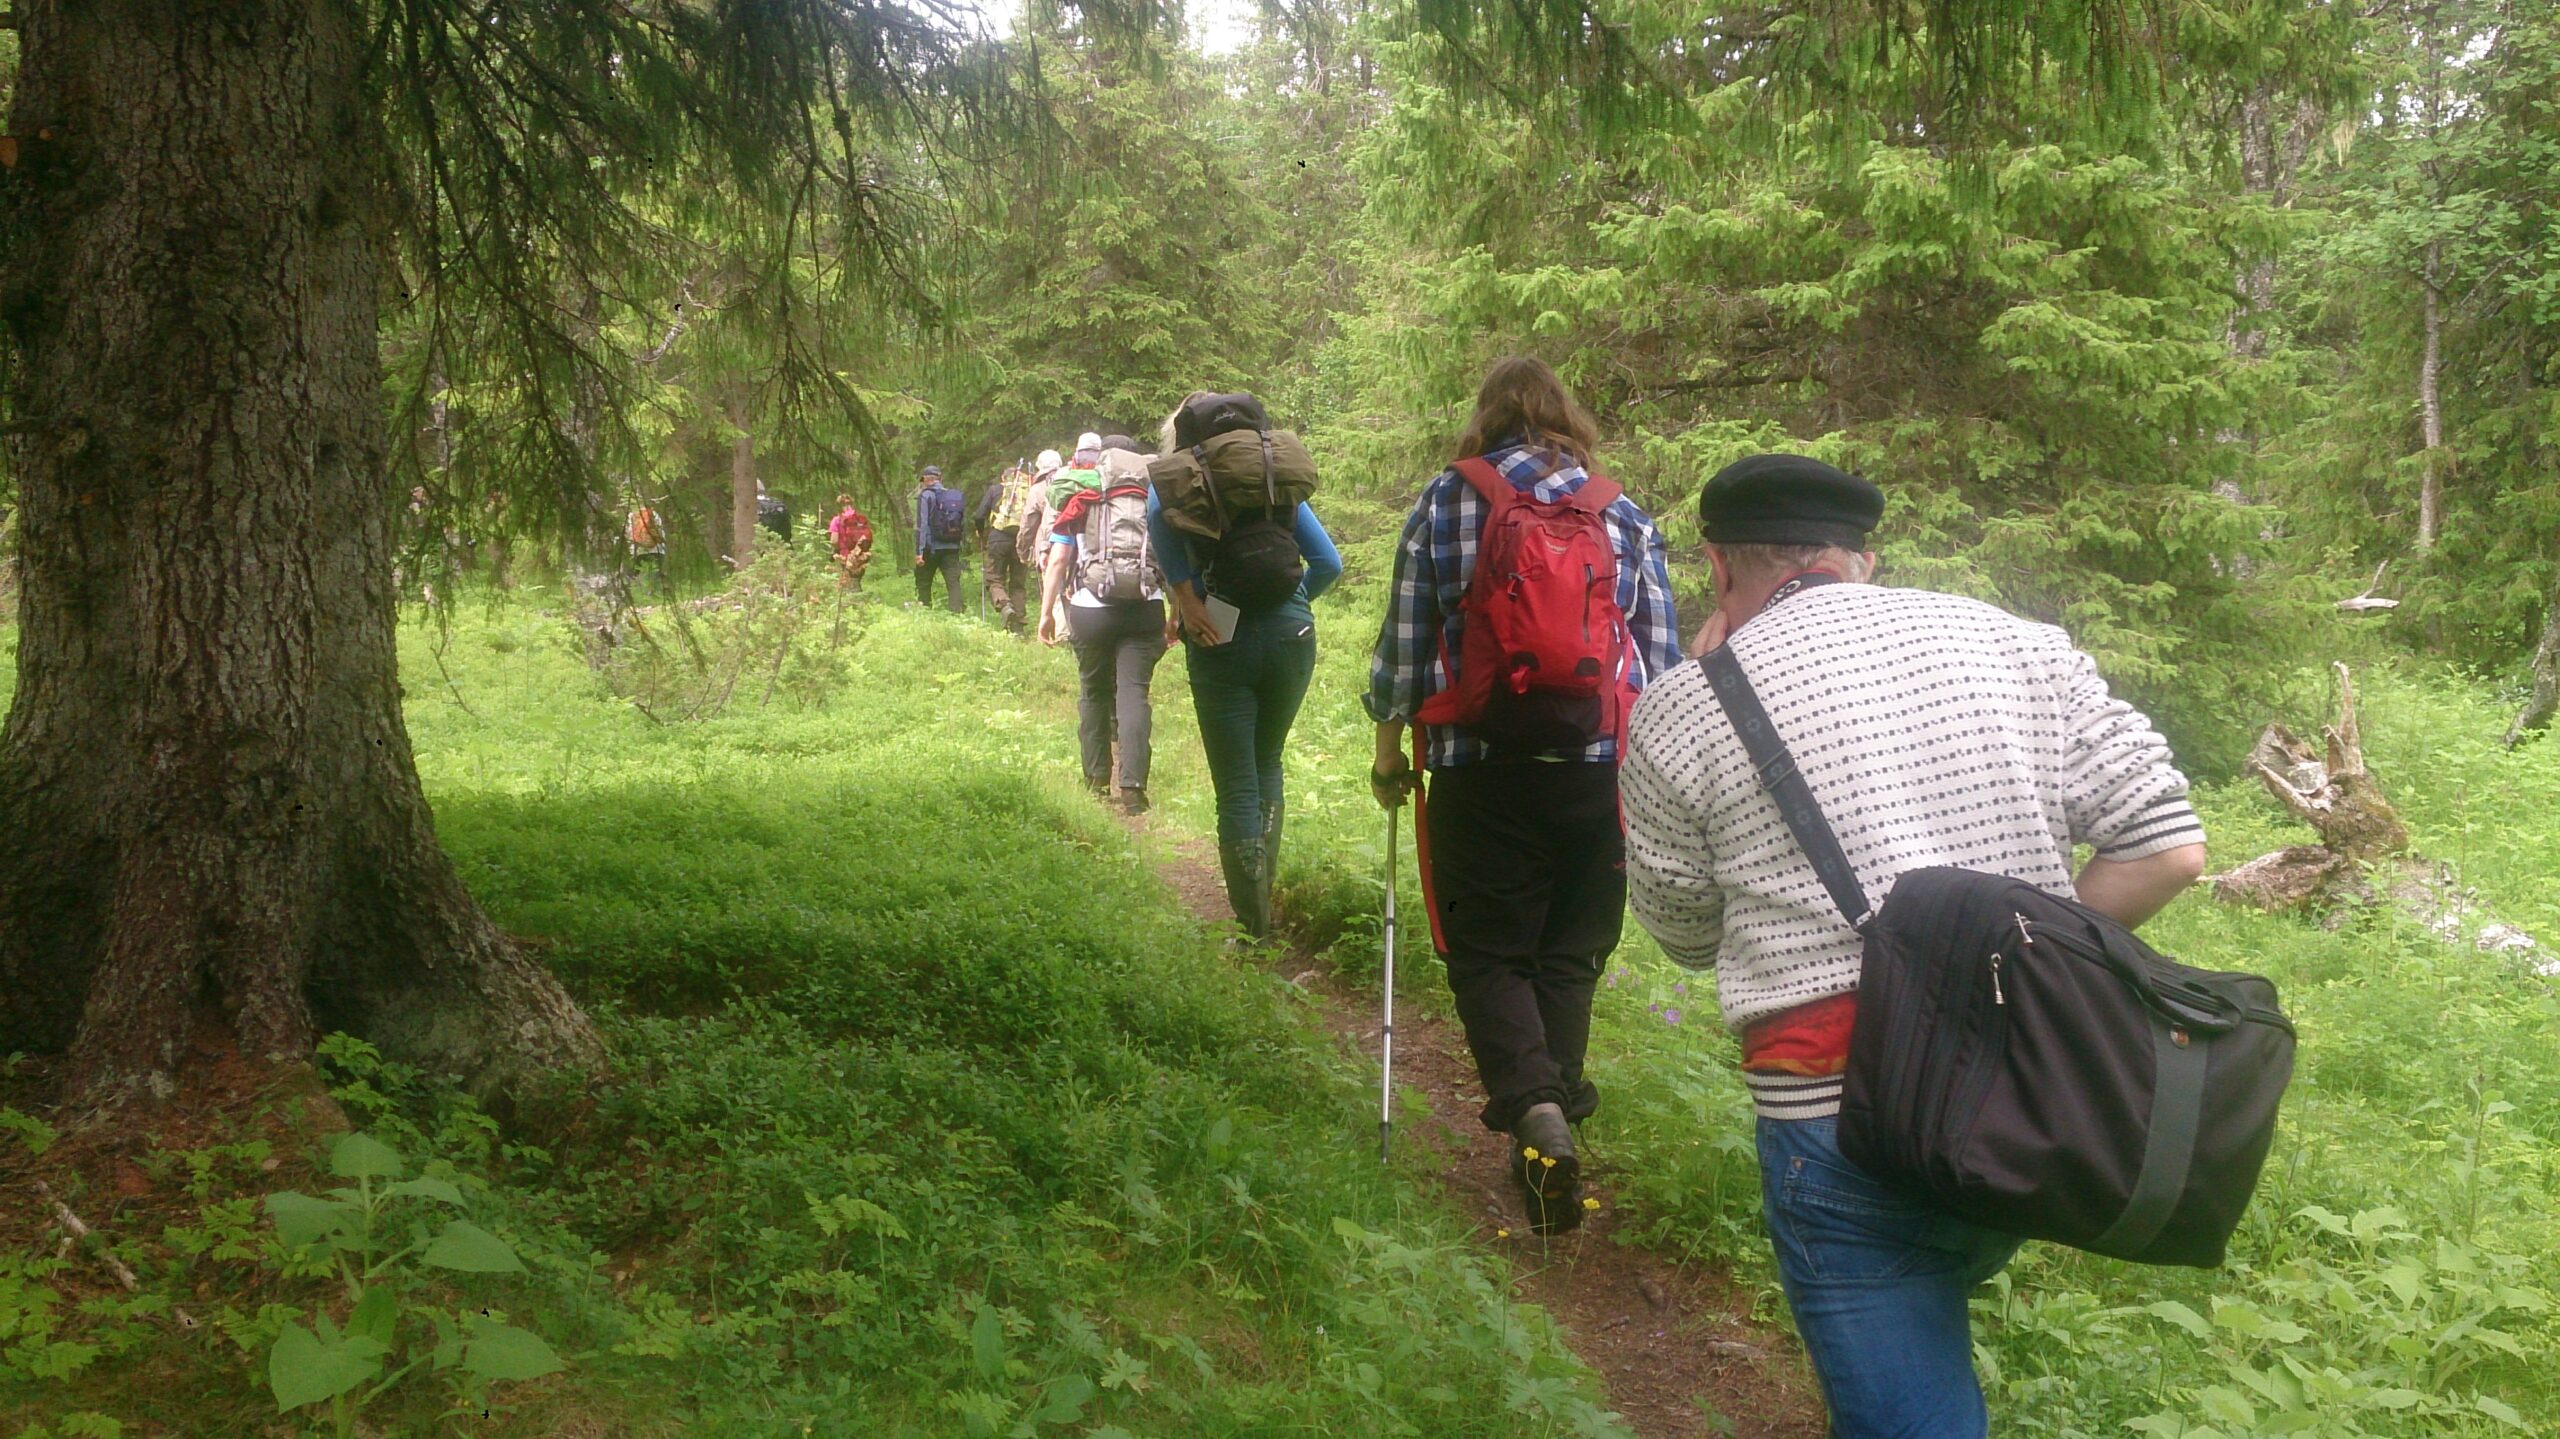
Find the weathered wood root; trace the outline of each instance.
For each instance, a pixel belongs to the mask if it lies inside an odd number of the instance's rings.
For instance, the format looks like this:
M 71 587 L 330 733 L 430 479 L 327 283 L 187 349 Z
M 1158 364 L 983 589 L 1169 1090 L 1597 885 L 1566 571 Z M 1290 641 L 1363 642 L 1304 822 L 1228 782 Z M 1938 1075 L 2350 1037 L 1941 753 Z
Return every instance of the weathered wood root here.
M 2523 969 L 2547 977 L 2560 977 L 2560 955 L 2520 928 L 2499 921 L 2481 905 L 2475 892 L 2458 884 L 2450 867 L 2412 853 L 2407 831 L 2364 762 L 2349 671 L 2339 664 L 2340 717 L 2324 731 L 2325 749 L 2317 752 L 2280 724 L 2269 724 L 2251 753 L 2250 768 L 2281 805 L 2320 834 L 2323 844 L 2289 846 L 2208 878 L 2217 899 L 2275 913 L 2316 915 L 2326 927 L 2337 928 L 2355 914 L 2390 905 L 2447 942 L 2506 957 Z

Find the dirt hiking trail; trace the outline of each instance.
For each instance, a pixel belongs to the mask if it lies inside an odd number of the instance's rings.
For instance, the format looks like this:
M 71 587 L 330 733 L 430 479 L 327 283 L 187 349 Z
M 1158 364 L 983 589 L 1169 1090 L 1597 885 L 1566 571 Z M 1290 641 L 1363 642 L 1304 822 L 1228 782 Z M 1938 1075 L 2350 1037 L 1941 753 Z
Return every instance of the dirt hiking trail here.
M 1396 1081 L 1428 1096 L 1430 1119 L 1399 1122 L 1395 1143 L 1409 1156 L 1417 1145 L 1431 1157 L 1435 1184 L 1451 1211 L 1471 1223 L 1477 1242 L 1516 1265 L 1515 1297 L 1544 1307 L 1561 1326 L 1573 1351 L 1602 1377 L 1608 1403 L 1642 1439 L 1729 1435 L 1739 1439 L 1822 1439 L 1828 1430 L 1800 1350 L 1792 1339 L 1751 1319 L 1752 1296 L 1720 1272 L 1615 1240 L 1624 1217 L 1614 1203 L 1611 1165 L 1607 1154 L 1585 1154 L 1584 1189 L 1602 1204 L 1577 1231 L 1544 1242 L 1530 1235 L 1506 1173 L 1507 1137 L 1485 1131 L 1476 1117 L 1483 1098 L 1456 1023 L 1437 1013 L 1408 1007 L 1399 1014 Z M 1315 998 L 1326 1028 L 1375 1070 L 1380 1028 L 1376 996 L 1339 981 L 1312 956 L 1293 947 L 1268 951 L 1274 971 Z M 1206 842 L 1131 818 L 1129 828 L 1154 841 L 1160 873 L 1192 912 L 1211 925 L 1232 918 L 1212 852 Z M 1367 1142 L 1368 1127 L 1347 1128 L 1348 1142 Z

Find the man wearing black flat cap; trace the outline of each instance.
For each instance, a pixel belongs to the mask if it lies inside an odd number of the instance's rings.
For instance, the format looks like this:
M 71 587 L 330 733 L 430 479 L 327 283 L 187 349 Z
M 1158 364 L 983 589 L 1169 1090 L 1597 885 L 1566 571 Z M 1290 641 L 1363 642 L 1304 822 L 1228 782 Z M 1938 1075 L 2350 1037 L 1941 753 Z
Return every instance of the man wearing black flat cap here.
M 1806 782 L 1870 905 L 1881 905 L 1902 873 L 1951 865 L 2008 876 L 2081 901 L 2131 926 L 2158 910 L 2202 872 L 2205 839 L 2167 745 L 2144 717 L 2116 697 L 2063 632 L 1957 596 L 1873 585 L 1868 538 L 1886 508 L 1877 486 L 1805 455 L 1761 454 L 1730 464 L 1703 487 L 1699 509 L 1718 607 L 1696 647 L 1729 653 Z M 1836 1130 L 1860 973 L 1862 942 L 1795 840 L 1700 663 L 1657 677 L 1634 710 L 1620 782 L 1632 910 L 1676 962 L 1715 970 L 1724 1020 L 1739 1035 L 1745 1082 L 1754 1099 L 1766 1218 L 1784 1288 L 1840 1439 L 1982 1439 L 1989 1419 L 1972 1363 L 1966 1296 L 2007 1262 L 2018 1241 L 1911 1199 L 1842 1156 Z M 2097 857 L 2073 874 L 2073 845 L 2088 844 Z

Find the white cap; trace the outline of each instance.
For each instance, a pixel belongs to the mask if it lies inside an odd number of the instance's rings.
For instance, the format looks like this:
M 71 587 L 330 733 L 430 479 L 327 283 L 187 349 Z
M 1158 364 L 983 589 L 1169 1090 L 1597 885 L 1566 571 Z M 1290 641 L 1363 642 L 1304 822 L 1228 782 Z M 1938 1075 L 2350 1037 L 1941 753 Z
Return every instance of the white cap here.
M 1101 446 L 1101 438 L 1097 432 L 1085 432 L 1079 436 L 1076 447 L 1079 451 L 1090 450 L 1099 450 Z
M 1041 451 L 1035 462 L 1035 470 L 1043 473 L 1060 468 L 1063 462 L 1061 455 L 1054 449 Z

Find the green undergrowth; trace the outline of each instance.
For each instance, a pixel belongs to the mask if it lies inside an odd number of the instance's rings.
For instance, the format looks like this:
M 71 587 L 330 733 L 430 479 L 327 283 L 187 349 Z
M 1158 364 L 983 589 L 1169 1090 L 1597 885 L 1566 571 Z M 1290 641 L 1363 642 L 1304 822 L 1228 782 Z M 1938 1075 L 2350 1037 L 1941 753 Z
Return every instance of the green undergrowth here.
M 2339 930 L 2220 906 L 2200 892 L 2183 899 L 2145 931 L 2160 948 L 2199 963 L 2273 977 L 2301 1031 L 2299 1067 L 2263 1187 L 2222 1272 L 2143 1269 L 2035 1243 L 1976 1303 L 1978 1348 L 2000 1434 L 2230 1439 L 2253 1435 L 2427 1436 L 2560 1433 L 2560 998 L 2554 982 L 2405 922 L 2380 917 Z M 1708 976 L 1674 967 L 1631 920 L 1597 1005 L 1592 1070 L 1605 1099 L 1586 1141 L 1609 1175 L 1602 1193 L 1637 1212 L 1627 1231 L 1640 1242 L 1728 1264 L 1760 1285 L 1765 1312 L 1783 1317 L 1761 1225 L 1751 1116 Z M 2560 939 L 2560 743 L 2498 749 L 2514 696 L 2477 678 L 2383 662 L 2358 672 L 2368 757 L 2427 856 L 2450 863 L 2487 911 L 2546 939 Z M 1356 776 L 1368 763 L 1367 723 L 1357 709 L 1390 557 L 1383 539 L 1353 545 L 1345 590 L 1318 608 L 1326 650 L 1293 753 L 1302 800 L 1285 869 L 1293 911 L 1346 973 L 1374 978 L 1385 829 Z M 2218 869 L 2312 836 L 2287 822 L 2251 780 L 2205 784 L 2199 795 Z M 1408 924 L 1399 992 L 1438 1002 L 1407 849 L 1403 897 Z M 2324 722 L 2325 673 L 2311 669 L 2274 685 L 2307 701 L 2288 721 L 2307 734 Z
M 836 692 L 735 702 L 714 720 L 659 725 L 606 693 L 539 598 L 463 606 L 434 668 L 430 627 L 403 630 L 412 732 L 444 842 L 499 923 L 535 944 L 605 1026 L 615 1069 L 495 1124 L 448 1088 L 336 1040 L 326 1064 L 348 1117 L 422 1178 L 385 1223 L 467 1224 L 521 1258 L 521 1273 L 445 1273 L 414 1250 L 384 1262 L 404 1299 L 392 1351 L 422 1364 L 363 1401 L 361 1432 L 802 1435 L 1619 1435 L 1589 1375 L 1411 1179 L 1376 1162 L 1362 1092 L 1291 987 L 1221 951 L 1218 935 L 1183 914 L 1139 848 L 1075 786 L 1069 660 L 972 621 L 875 605 Z M 236 1144 L 160 1154 L 156 1219 L 101 1188 L 72 1194 L 143 1282 L 134 1299 L 105 1293 L 85 1256 L 0 1255 L 0 1435 L 338 1433 L 336 1400 L 278 1415 L 268 1357 L 289 1328 L 295 1361 L 337 1360 L 390 1311 L 350 1312 L 353 1284 L 278 1235 L 265 1196 L 333 1185 L 326 1145 Z M 1160 671 L 1171 812 L 1207 821 L 1186 726 L 1178 657 Z M 532 1352 L 520 1331 L 566 1364 L 558 1374 L 485 1384 L 464 1373 Z M 436 1349 L 435 1315 L 491 1325 L 486 1349 Z M 18 1161 L 40 1136 L 0 1132 Z M 276 1392 L 318 1393 L 306 1367 Z

